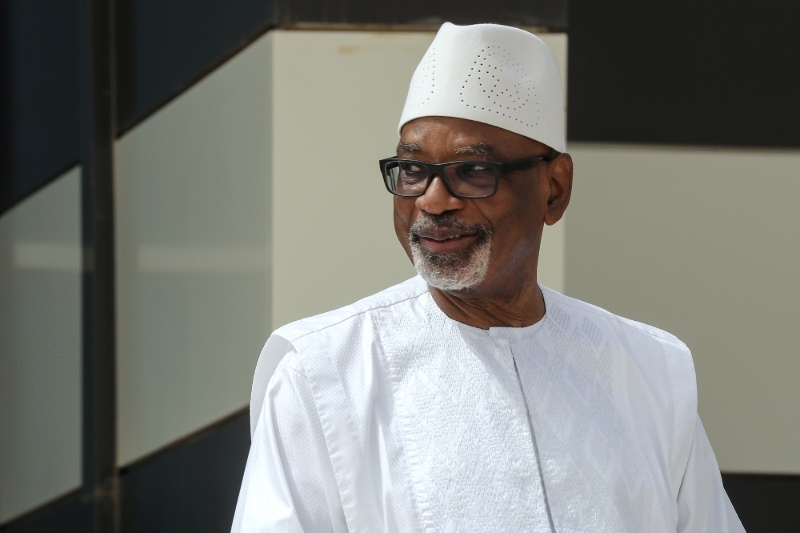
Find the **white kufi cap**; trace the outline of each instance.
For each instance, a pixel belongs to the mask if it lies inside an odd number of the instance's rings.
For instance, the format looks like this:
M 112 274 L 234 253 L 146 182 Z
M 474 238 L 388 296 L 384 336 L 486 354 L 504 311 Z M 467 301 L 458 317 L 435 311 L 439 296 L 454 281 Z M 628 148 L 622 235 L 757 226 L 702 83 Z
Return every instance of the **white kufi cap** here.
M 561 78 L 555 57 L 543 41 L 529 32 L 515 28 L 492 24 L 461 26 L 444 23 L 414 73 L 398 129 L 398 134 L 406 123 L 419 117 L 438 116 L 462 118 L 493 125 L 538 141 L 560 152 L 565 151 L 565 114 Z

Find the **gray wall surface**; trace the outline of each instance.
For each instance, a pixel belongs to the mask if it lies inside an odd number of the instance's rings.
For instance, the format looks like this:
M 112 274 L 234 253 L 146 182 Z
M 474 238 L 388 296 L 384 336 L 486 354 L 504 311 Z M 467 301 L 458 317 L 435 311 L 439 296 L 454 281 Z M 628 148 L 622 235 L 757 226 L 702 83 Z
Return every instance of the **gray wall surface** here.
M 81 458 L 81 292 L 80 171 L 75 167 L 0 217 L 0 523 L 5 521 L 79 486 Z
M 118 372 L 118 462 L 125 465 L 246 406 L 256 360 L 269 330 L 270 245 L 271 45 L 265 36 L 122 137 L 116 144 L 117 320 Z

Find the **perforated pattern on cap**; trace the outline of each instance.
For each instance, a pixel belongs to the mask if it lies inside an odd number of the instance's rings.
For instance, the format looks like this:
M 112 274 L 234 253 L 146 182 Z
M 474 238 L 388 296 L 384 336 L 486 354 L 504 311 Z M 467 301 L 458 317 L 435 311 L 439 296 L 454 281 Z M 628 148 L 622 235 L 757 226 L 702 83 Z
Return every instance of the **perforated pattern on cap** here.
M 411 106 L 418 107 L 423 105 L 427 102 L 430 102 L 431 98 L 435 93 L 436 85 L 436 52 L 434 46 L 432 45 L 417 68 L 413 79 L 419 90 L 425 93 L 425 98 L 418 101 L 413 102 Z
M 498 45 L 488 45 L 479 53 L 462 85 L 461 102 L 470 107 L 496 113 L 530 127 L 530 122 L 539 123 L 539 103 L 531 77 L 505 49 Z M 465 94 L 468 85 L 478 83 L 478 95 L 482 95 L 486 98 L 475 99 L 475 92 Z

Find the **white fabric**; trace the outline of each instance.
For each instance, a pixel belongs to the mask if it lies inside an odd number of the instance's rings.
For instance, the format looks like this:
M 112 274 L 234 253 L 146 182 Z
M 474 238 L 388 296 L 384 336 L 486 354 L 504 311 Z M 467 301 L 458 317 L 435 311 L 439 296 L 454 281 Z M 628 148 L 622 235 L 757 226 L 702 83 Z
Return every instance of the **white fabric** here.
M 543 41 L 529 32 L 515 28 L 492 24 L 461 26 L 444 23 L 413 74 L 398 130 L 398 134 L 407 122 L 424 116 L 440 116 L 462 118 L 493 125 L 536 140 L 560 152 L 565 152 L 565 111 L 561 78 L 555 57 Z
M 273 334 L 261 358 L 285 355 L 269 382 L 256 373 L 251 405 L 253 441 L 234 520 L 232 532 L 510 532 L 740 532 L 744 531 L 724 491 L 715 459 L 697 414 L 694 368 L 687 347 L 664 331 L 621 318 L 543 287 L 547 312 L 542 321 L 527 328 L 476 329 L 451 320 L 437 308 L 424 282 L 418 277 L 345 308 L 284 326 Z

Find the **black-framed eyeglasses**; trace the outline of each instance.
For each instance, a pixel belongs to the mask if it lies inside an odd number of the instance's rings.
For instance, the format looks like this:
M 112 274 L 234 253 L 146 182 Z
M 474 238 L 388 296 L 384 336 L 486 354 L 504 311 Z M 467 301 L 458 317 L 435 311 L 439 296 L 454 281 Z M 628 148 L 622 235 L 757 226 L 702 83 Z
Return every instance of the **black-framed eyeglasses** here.
M 470 199 L 490 197 L 496 193 L 501 175 L 534 167 L 541 161 L 552 159 L 559 154 L 555 152 L 544 156 L 534 157 L 503 163 L 479 161 L 456 161 L 436 164 L 422 161 L 393 157 L 380 160 L 379 162 L 385 185 L 388 191 L 396 196 L 407 197 L 417 197 L 424 195 L 432 180 L 433 176 L 438 175 L 451 195 L 458 198 Z

